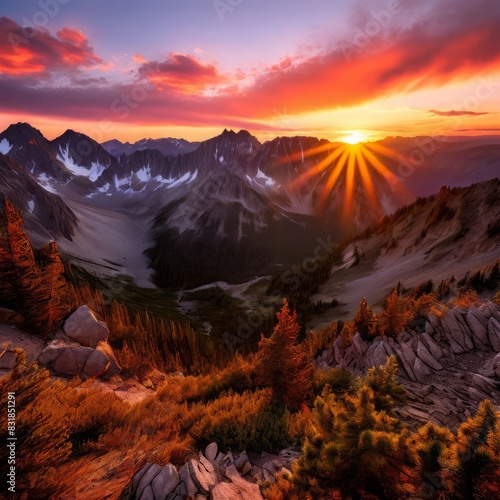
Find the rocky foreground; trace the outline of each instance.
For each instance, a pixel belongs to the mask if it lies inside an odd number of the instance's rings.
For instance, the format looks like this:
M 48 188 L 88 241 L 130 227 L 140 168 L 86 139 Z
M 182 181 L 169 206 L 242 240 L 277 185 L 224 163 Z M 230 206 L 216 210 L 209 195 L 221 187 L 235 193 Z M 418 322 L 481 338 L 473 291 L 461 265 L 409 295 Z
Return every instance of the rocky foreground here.
M 395 355 L 399 365 L 399 378 L 407 390 L 408 400 L 404 407 L 397 409 L 395 413 L 408 423 L 424 423 L 428 421 L 454 429 L 467 418 L 474 414 L 479 403 L 488 398 L 496 405 L 500 405 L 500 306 L 488 301 L 478 307 L 472 306 L 467 309 L 456 307 L 447 311 L 442 320 L 431 314 L 427 316 L 424 333 L 403 332 L 396 338 L 377 338 L 371 343 L 365 342 L 357 332 L 348 347 L 343 347 L 340 336 L 331 348 L 325 351 L 314 362 L 318 368 L 343 367 L 355 373 L 362 373 L 371 367 L 384 364 L 390 355 Z

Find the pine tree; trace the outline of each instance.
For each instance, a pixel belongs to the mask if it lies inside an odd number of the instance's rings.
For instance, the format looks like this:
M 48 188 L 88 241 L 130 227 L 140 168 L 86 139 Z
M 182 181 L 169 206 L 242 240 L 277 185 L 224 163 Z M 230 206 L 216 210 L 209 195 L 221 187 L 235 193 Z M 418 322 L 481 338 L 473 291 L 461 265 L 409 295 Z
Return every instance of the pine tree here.
M 64 265 L 59 255 L 57 244 L 53 241 L 40 249 L 38 254 L 41 271 L 40 288 L 33 300 L 32 314 L 30 319 L 32 327 L 45 334 L 55 331 L 58 327 L 62 319 L 66 316 L 74 309 L 76 300 L 73 289 L 69 285 L 64 277 Z
M 281 311 L 277 313 L 278 322 L 271 337 L 267 339 L 262 336 L 259 346 L 256 364 L 257 379 L 261 384 L 271 387 L 274 401 L 279 404 L 284 404 L 291 410 L 297 410 L 311 392 L 313 367 L 302 346 L 296 344 L 300 327 L 297 322 L 297 315 L 295 310 L 292 314 L 285 298 Z
M 403 297 L 399 296 L 398 292 L 395 288 L 387 299 L 385 305 L 384 310 L 381 314 L 381 324 L 380 326 L 382 331 L 386 336 L 393 337 L 397 337 L 406 326 L 411 318 L 413 313 L 407 305 L 406 301 Z
M 1 285 L 0 300 L 9 302 L 20 312 L 29 316 L 29 311 L 25 311 L 25 305 L 36 292 L 39 285 L 40 275 L 36 266 L 33 250 L 28 237 L 21 227 L 23 222 L 21 211 L 16 209 L 6 198 L 3 205 L 3 214 L 0 219 L 1 232 L 0 230 L 0 281 Z
M 450 467 L 449 487 L 459 499 L 487 498 L 480 494 L 485 482 L 491 479 L 495 482 L 495 474 L 500 466 L 500 447 L 497 442 L 498 438 L 499 417 L 490 401 L 486 400 L 481 403 L 475 416 L 470 418 L 459 427 L 456 442 L 453 446 Z M 497 476 L 496 481 L 497 492 L 499 488 Z
M 374 326 L 376 322 L 376 316 L 368 305 L 365 297 L 364 296 L 359 305 L 354 321 L 355 326 L 361 337 L 365 340 L 369 339 L 372 335 Z
M 404 464 L 409 462 L 406 451 L 406 435 L 400 422 L 384 411 L 380 412 L 376 410 L 375 392 L 372 388 L 364 384 L 353 394 L 334 395 L 327 384 L 322 395 L 316 399 L 313 412 L 313 420 L 304 445 L 304 454 L 296 464 L 294 478 L 296 482 L 307 490 L 313 490 L 321 499 L 324 492 L 331 488 L 339 488 L 343 498 L 359 498 L 365 492 L 373 493 L 382 498 L 398 498 L 398 486 L 401 482 Z

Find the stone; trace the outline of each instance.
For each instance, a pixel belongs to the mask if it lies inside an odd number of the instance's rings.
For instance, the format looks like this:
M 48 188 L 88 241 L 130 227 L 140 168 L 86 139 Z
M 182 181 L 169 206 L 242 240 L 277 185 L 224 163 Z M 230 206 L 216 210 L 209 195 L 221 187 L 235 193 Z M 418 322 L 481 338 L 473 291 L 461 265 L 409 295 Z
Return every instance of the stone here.
M 173 492 L 168 495 L 166 499 L 167 500 L 185 500 L 187 493 L 186 487 L 184 483 L 180 482 Z
M 420 338 L 423 343 L 432 355 L 435 358 L 439 360 L 440 359 L 444 356 L 443 350 L 439 346 L 432 338 L 431 336 L 426 333 L 423 333 Z
M 417 357 L 415 360 L 413 367 L 414 372 L 419 382 L 424 382 L 428 376 L 432 373 L 428 366 L 422 361 Z
M 178 472 L 180 479 L 185 486 L 187 495 L 193 497 L 198 493 L 198 488 L 190 474 L 186 463 L 179 470 Z
M 68 337 L 84 346 L 95 348 L 100 341 L 106 341 L 109 335 L 109 331 L 105 323 L 97 319 L 95 313 L 88 308 L 88 306 L 84 305 L 79 308 L 68 317 L 64 324 L 64 332 Z
M 6 349 L 1 353 L 0 358 L 0 369 L 13 369 L 15 366 L 15 351 L 14 351 L 10 349 Z
M 458 354 L 471 351 L 474 347 L 474 345 L 469 334 L 470 331 L 463 318 L 457 310 L 453 309 L 447 311 L 442 321 L 442 325 L 446 335 L 450 342 L 450 346 L 453 353 Z
M 366 368 L 374 366 L 381 366 L 385 364 L 387 359 L 387 353 L 383 342 L 377 342 L 375 341 L 369 348 L 366 353 Z
M 139 500 L 156 500 L 151 486 L 149 485 L 147 485 L 143 490 Z
M 472 382 L 475 386 L 483 391 L 488 394 L 492 391 L 497 391 L 500 387 L 500 383 L 495 381 L 496 380 L 478 374 L 474 374 L 472 378 Z
M 209 494 L 210 492 L 217 483 L 217 476 L 211 463 L 202 456 L 199 460 L 192 459 L 187 462 L 189 472 L 194 482 L 202 494 Z
M 142 478 L 153 464 L 147 464 L 133 476 L 132 483 L 132 492 L 136 492 L 138 488 L 138 486 Z
M 425 326 L 425 333 L 430 336 L 431 336 L 431 338 L 434 333 L 434 329 L 429 321 L 426 321 Z
M 238 458 L 235 459 L 234 464 L 237 470 L 241 470 L 245 464 L 247 461 L 248 463 L 248 456 L 245 450 L 238 455 Z
M 406 376 L 409 380 L 416 381 L 417 381 L 417 379 L 412 368 L 404 356 L 402 352 L 401 347 L 396 347 L 395 350 L 395 355 L 399 365 L 401 369 L 405 372 Z
M 161 470 L 156 476 L 151 483 L 151 487 L 153 491 L 155 500 L 166 500 L 167 496 L 175 490 L 177 486 L 180 482 L 180 478 L 178 473 L 174 465 L 169 464 L 164 467 Z
M 356 333 L 353 337 L 351 341 L 351 343 L 354 353 L 355 354 L 357 358 L 362 359 L 368 349 L 368 345 L 366 343 L 361 337 L 359 333 Z
M 495 352 L 500 352 L 500 324 L 495 317 L 491 316 L 488 322 L 488 336 L 490 344 Z
M 105 354 L 98 350 L 94 350 L 87 359 L 83 368 L 83 374 L 90 378 L 95 378 L 105 373 L 109 366 L 109 361 Z
M 422 361 L 429 367 L 435 370 L 442 370 L 442 366 L 431 354 L 427 349 L 423 343 L 419 339 L 417 346 L 417 354 L 418 358 Z
M 239 500 L 243 498 L 240 493 L 239 489 L 232 483 L 228 482 L 222 482 L 217 484 L 212 491 L 211 496 L 211 500 Z
M 264 500 L 260 492 L 260 489 L 258 485 L 250 482 L 241 477 L 233 464 L 226 469 L 226 477 L 238 488 L 241 498 L 248 500 Z
M 141 476 L 139 481 L 137 481 L 137 487 L 133 493 L 135 493 L 135 498 L 139 499 L 142 498 L 143 491 L 148 487 L 151 488 L 150 484 L 156 476 L 162 469 L 158 464 L 151 464 L 147 466 L 147 470 Z M 152 488 L 151 490 L 151 495 L 153 495 Z M 152 498 L 154 499 L 154 495 Z
M 480 374 L 481 374 L 489 378 L 495 378 L 500 379 L 500 353 L 499 353 L 494 357 L 485 363 L 484 367 L 480 370 Z
M 107 369 L 105 373 L 102 378 L 108 380 L 114 376 L 119 374 L 121 372 L 121 368 L 116 358 L 113 350 L 108 341 L 102 341 L 97 344 L 96 350 L 101 352 L 105 355 L 108 360 L 109 364 Z
M 245 476 L 251 471 L 252 467 L 251 463 L 248 460 L 242 468 L 241 471 L 242 476 Z
M 81 374 L 84 368 L 86 362 L 89 357 L 95 350 L 90 347 L 86 347 L 82 346 L 78 347 L 74 347 L 70 346 L 62 349 L 62 351 L 55 361 L 51 365 L 54 370 L 55 371 L 60 374 L 70 376 L 76 376 Z
M 212 463 L 214 463 L 216 459 L 218 451 L 218 447 L 217 443 L 211 442 L 205 449 L 205 457 Z
M 472 333 L 472 339 L 476 347 L 481 350 L 484 350 L 490 345 L 488 337 L 487 328 L 488 321 L 487 320 L 483 313 L 473 306 L 472 306 L 467 313 L 466 318 L 467 323 Z

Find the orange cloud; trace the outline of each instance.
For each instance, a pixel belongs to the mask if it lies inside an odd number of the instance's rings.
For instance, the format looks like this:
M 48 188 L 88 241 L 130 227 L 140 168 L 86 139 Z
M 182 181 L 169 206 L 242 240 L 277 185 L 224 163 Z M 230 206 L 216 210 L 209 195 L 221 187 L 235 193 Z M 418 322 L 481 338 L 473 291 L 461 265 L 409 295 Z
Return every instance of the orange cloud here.
M 11 75 L 33 75 L 42 74 L 52 70 L 72 70 L 76 68 L 93 68 L 104 62 L 94 52 L 87 39 L 80 31 L 65 27 L 59 31 L 55 37 L 45 30 L 25 29 L 7 17 L 0 17 L 0 70 Z
M 146 58 L 139 54 L 135 54 L 132 56 L 134 63 L 139 64 L 145 63 L 148 62 Z
M 147 80 L 164 88 L 168 88 L 182 94 L 195 94 L 204 90 L 208 87 L 228 82 L 228 77 L 219 73 L 216 67 L 211 64 L 204 64 L 195 56 L 176 53 L 171 53 L 167 59 L 163 62 L 153 61 L 145 63 L 139 68 L 139 74 Z

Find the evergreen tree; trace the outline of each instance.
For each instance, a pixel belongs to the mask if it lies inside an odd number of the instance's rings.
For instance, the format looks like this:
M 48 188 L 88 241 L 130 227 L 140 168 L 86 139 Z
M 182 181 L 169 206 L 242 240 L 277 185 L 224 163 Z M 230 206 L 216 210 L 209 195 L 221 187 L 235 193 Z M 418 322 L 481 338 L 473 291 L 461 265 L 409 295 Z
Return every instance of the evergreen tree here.
M 482 491 L 486 482 L 490 483 L 490 487 L 496 488 L 496 492 L 500 490 L 497 473 L 500 466 L 500 445 L 498 444 L 499 418 L 492 404 L 488 399 L 481 403 L 475 416 L 470 418 L 459 427 L 456 442 L 452 447 L 452 455 L 449 467 L 450 472 L 449 487 L 458 499 L 494 498 L 482 496 Z
M 33 327 L 44 334 L 52 332 L 57 329 L 62 319 L 66 316 L 74 309 L 76 300 L 73 289 L 69 285 L 64 277 L 64 265 L 59 255 L 57 244 L 52 241 L 40 249 L 38 253 L 40 267 L 41 271 L 40 288 L 38 291 L 37 296 L 33 298 L 33 305 L 31 319 L 31 323 Z
M 259 346 L 256 364 L 257 379 L 261 384 L 271 387 L 274 401 L 279 404 L 284 404 L 292 411 L 298 409 L 308 396 L 311 390 L 313 368 L 302 346 L 296 344 L 300 327 L 297 322 L 297 315 L 295 310 L 292 314 L 285 298 L 281 311 L 277 313 L 278 322 L 271 337 L 267 339 L 262 336 Z
M 365 340 L 369 339 L 372 335 L 374 326 L 376 322 L 376 316 L 368 305 L 365 297 L 364 296 L 359 305 L 354 321 L 355 326 L 361 337 Z
M 398 498 L 398 486 L 404 473 L 403 464 L 408 462 L 405 443 L 406 435 L 399 421 L 383 411 L 378 413 L 375 404 L 375 395 L 373 389 L 364 384 L 356 393 L 337 396 L 326 385 L 322 395 L 316 399 L 313 412 L 313 422 L 304 445 L 304 455 L 299 459 L 295 468 L 295 481 L 307 490 L 312 490 L 319 495 L 331 488 L 339 488 L 343 498 L 359 498 L 365 492 L 375 494 L 383 498 Z
M 381 324 L 380 326 L 382 331 L 386 336 L 393 337 L 397 337 L 406 326 L 411 318 L 413 313 L 407 305 L 406 301 L 403 297 L 399 296 L 398 292 L 395 288 L 387 299 L 385 305 L 384 310 L 381 314 Z

